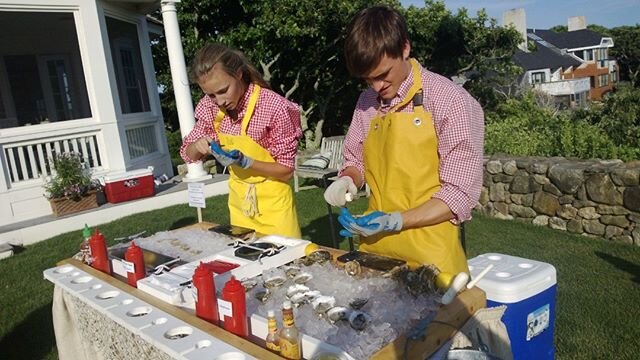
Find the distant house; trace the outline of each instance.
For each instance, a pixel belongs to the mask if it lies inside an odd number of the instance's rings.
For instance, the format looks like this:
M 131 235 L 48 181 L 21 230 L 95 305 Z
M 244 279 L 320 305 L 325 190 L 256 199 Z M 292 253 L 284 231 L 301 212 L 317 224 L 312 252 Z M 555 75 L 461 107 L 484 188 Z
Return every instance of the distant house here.
M 522 34 L 522 42 L 519 50 L 514 57 L 514 61 L 526 71 L 522 77 L 522 84 L 551 95 L 559 106 L 566 107 L 581 107 L 586 105 L 589 100 L 599 101 L 608 93 L 614 90 L 618 79 L 618 69 L 616 61 L 608 58 L 608 48 L 613 47 L 613 40 L 590 30 L 586 29 L 584 17 L 569 18 L 569 31 L 560 33 L 549 30 L 526 29 L 524 9 L 516 9 L 505 13 L 504 23 L 512 25 Z
M 160 1 L 153 0 L 0 0 L 0 119 L 0 226 L 50 214 L 52 209 L 43 195 L 43 178 L 51 174 L 50 158 L 55 152 L 79 152 L 89 167 L 97 174 L 154 166 L 156 174 L 172 174 L 150 45 L 150 34 L 162 32 L 162 27 L 148 21 L 146 14 L 160 7 Z

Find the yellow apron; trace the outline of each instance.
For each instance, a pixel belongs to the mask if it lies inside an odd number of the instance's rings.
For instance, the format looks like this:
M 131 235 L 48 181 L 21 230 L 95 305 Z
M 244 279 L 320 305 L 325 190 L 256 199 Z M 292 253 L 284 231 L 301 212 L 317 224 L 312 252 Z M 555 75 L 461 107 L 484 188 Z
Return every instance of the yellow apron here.
M 278 235 L 296 238 L 301 237 L 292 191 L 290 185 L 284 182 L 262 176 L 250 169 L 243 169 L 237 166 L 231 166 L 229 185 L 230 190 L 228 203 L 230 214 L 230 224 L 253 229 L 260 234 L 269 235 Z M 261 88 L 255 84 L 242 122 L 240 135 L 232 135 L 221 133 L 218 129 L 225 114 L 221 108 L 214 121 L 214 128 L 218 136 L 222 148 L 227 151 L 236 149 L 255 160 L 266 162 L 276 162 L 269 152 L 247 135 L 247 129 L 255 108 Z
M 365 179 L 371 190 L 371 194 L 367 212 L 378 210 L 386 212 L 403 211 L 419 206 L 428 200 L 440 190 L 438 144 L 431 113 L 424 110 L 422 104 L 421 74 L 417 62 L 411 58 L 413 83 L 404 99 L 383 116 L 379 113 L 371 121 L 368 135 L 364 144 Z M 460 272 L 468 272 L 466 258 L 459 240 L 459 227 L 447 221 L 436 225 L 404 230 L 398 233 L 382 233 L 361 239 L 360 250 L 402 259 L 408 262 L 408 266 L 415 267 L 425 264 L 435 264 L 441 271 L 456 274 Z M 395 112 L 407 103 L 414 98 L 414 112 Z

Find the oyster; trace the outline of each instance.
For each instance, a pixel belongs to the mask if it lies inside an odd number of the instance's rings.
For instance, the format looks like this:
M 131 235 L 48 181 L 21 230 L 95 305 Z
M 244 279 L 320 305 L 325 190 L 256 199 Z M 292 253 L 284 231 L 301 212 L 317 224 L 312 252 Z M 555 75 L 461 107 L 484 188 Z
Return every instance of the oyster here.
M 339 306 L 334 307 L 327 310 L 327 316 L 328 320 L 332 323 L 334 323 L 338 321 L 348 319 L 350 312 L 351 311 L 347 308 Z
M 299 266 L 293 265 L 289 266 L 284 266 L 283 269 L 288 278 L 294 278 L 299 274 L 301 270 Z
M 362 271 L 362 269 L 359 262 L 352 260 L 353 261 L 346 262 L 344 265 L 344 269 L 346 274 L 350 276 L 355 276 L 359 275 Z
M 335 305 L 335 298 L 331 296 L 319 296 L 312 301 L 312 305 L 317 314 L 322 314 L 324 313 Z
M 254 296 L 255 298 L 264 304 L 265 303 L 269 300 L 271 296 L 271 292 L 267 289 L 259 289 L 255 292 Z
M 286 295 L 288 298 L 292 298 L 295 295 L 299 293 L 304 293 L 309 291 L 310 290 L 307 286 L 299 284 L 297 284 L 290 286 L 287 290 Z
M 313 275 L 307 272 L 302 272 L 293 278 L 294 283 L 299 284 L 304 284 L 313 279 Z
M 247 279 L 243 279 L 241 282 L 241 283 L 245 289 L 245 291 L 249 291 L 255 287 L 258 283 L 257 279 L 255 278 L 249 278 Z
M 404 284 L 407 289 L 412 295 L 417 296 L 421 294 L 434 294 L 438 291 L 435 282 L 436 277 L 440 274 L 440 270 L 434 265 L 424 265 L 426 266 L 421 266 L 414 270 L 411 270 L 407 268 L 399 271 L 395 274 L 395 277 Z
M 264 280 L 264 286 L 267 288 L 276 288 L 281 286 L 285 283 L 287 279 L 283 276 L 279 275 L 274 275 Z
M 364 330 L 370 322 L 371 320 L 371 316 L 363 312 L 359 311 L 355 311 L 351 312 L 348 319 L 349 323 L 353 329 L 360 331 Z
M 308 255 L 307 258 L 313 263 L 323 264 L 327 261 L 332 259 L 332 256 L 330 252 L 326 250 L 315 250 Z
M 308 299 L 307 298 L 303 292 L 297 292 L 299 293 L 295 293 L 294 295 L 290 297 L 291 302 L 297 307 L 307 302 Z
M 317 290 L 312 290 L 304 293 L 305 297 L 310 301 L 322 296 L 321 292 Z
M 349 306 L 355 310 L 359 310 L 361 309 L 368 303 L 369 299 L 363 298 L 356 298 L 349 303 Z

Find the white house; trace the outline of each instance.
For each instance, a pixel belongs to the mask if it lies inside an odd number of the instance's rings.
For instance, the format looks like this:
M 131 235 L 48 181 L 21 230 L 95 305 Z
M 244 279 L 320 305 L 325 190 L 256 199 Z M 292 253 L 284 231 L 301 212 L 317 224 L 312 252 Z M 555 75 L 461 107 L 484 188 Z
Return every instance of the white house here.
M 160 6 L 160 0 L 0 0 L 0 167 L 0 226 L 50 214 L 50 206 L 43 194 L 43 177 L 51 174 L 49 160 L 53 152 L 69 151 L 80 152 L 96 175 L 153 166 L 156 174 L 173 174 L 166 140 L 150 46 L 150 33 L 160 33 L 163 28 L 148 21 L 145 15 Z

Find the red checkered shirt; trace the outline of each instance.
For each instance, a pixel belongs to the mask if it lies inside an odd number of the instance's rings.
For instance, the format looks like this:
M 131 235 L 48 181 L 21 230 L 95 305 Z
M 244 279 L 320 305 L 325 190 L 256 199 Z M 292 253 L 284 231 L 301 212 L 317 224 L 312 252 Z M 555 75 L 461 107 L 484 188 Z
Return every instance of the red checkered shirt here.
M 479 198 L 482 184 L 483 165 L 484 115 L 480 105 L 467 91 L 444 77 L 421 68 L 422 87 L 424 92 L 423 102 L 426 111 L 431 111 L 438 142 L 439 166 L 439 175 L 442 187 L 433 197 L 441 200 L 446 203 L 455 215 L 453 222 L 457 223 L 471 219 L 471 211 L 476 205 Z M 396 97 L 386 104 L 381 102 L 376 92 L 371 87 L 362 93 L 356 105 L 351 124 L 345 138 L 344 149 L 344 162 L 341 171 L 350 166 L 356 167 L 364 179 L 363 143 L 367 136 L 371 119 L 375 117 L 377 109 L 384 114 L 405 97 L 413 81 L 413 74 L 411 73 L 400 86 Z M 404 112 L 413 112 L 413 102 L 409 103 L 397 111 Z
M 267 150 L 278 163 L 293 169 L 295 165 L 295 157 L 297 153 L 298 142 L 302 134 L 300 122 L 300 113 L 298 105 L 288 100 L 271 90 L 262 88 L 250 122 L 247 129 L 247 135 Z M 202 137 L 209 136 L 217 141 L 217 135 L 213 128 L 213 121 L 219 110 L 218 105 L 208 96 L 203 96 L 195 108 L 195 117 L 197 121 L 191 132 L 183 139 L 183 143 L 180 149 L 180 156 L 188 163 L 194 162 L 186 155 L 186 147 Z M 224 116 L 219 128 L 220 133 L 232 135 L 240 135 L 242 120 L 245 114 L 248 100 L 255 85 L 251 84 L 238 104 L 237 109 L 237 115 L 232 118 L 233 112 Z

